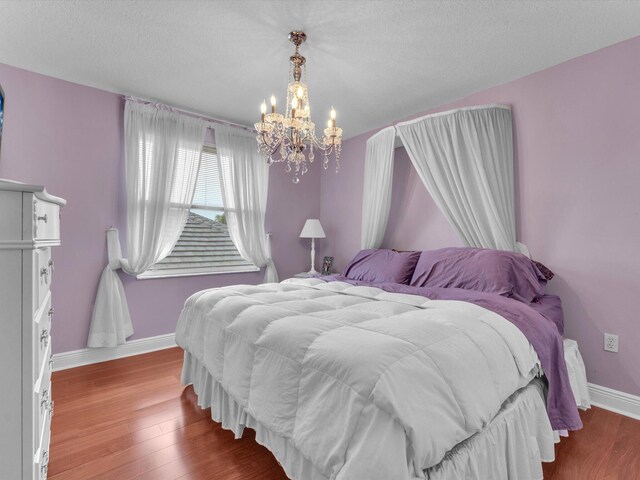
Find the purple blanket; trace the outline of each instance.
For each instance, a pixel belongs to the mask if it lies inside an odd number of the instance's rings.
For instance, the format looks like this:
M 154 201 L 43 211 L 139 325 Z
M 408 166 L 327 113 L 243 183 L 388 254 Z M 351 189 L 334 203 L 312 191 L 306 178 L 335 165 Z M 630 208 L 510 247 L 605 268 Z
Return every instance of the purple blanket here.
M 556 324 L 558 320 L 542 313 L 522 302 L 495 294 L 455 288 L 414 287 L 407 285 L 392 283 L 370 283 L 352 280 L 341 276 L 322 276 L 318 279 L 326 281 L 341 281 L 355 285 L 373 286 L 388 292 L 418 295 L 435 300 L 455 300 L 473 303 L 501 315 L 520 329 L 536 351 L 548 383 L 547 410 L 551 425 L 556 430 L 578 430 L 582 428 L 582 424 L 571 388 L 564 358 L 563 340 Z

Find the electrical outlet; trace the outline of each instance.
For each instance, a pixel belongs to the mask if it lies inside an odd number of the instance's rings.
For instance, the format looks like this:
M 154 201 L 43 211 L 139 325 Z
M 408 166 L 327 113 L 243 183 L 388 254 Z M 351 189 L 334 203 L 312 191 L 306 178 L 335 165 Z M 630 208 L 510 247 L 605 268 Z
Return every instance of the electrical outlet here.
M 604 336 L 604 350 L 607 351 L 617 353 L 618 351 L 618 336 L 616 335 L 605 333 Z

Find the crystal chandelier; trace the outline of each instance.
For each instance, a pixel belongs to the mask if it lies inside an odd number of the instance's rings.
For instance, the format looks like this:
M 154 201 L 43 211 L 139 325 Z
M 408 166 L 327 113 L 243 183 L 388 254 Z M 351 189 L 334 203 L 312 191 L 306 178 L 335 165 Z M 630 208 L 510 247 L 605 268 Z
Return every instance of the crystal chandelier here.
M 285 162 L 285 171 L 294 173 L 293 182 L 297 184 L 308 169 L 306 161 L 313 162 L 315 157 L 314 150 L 324 155 L 323 163 L 324 169 L 328 168 L 330 155 L 334 155 L 336 163 L 336 172 L 338 171 L 342 139 L 342 129 L 336 126 L 336 111 L 332 108 L 322 141 L 315 136 L 315 125 L 312 121 L 307 86 L 302 80 L 303 72 L 306 79 L 306 58 L 299 53 L 299 47 L 306 39 L 306 34 L 301 31 L 292 31 L 287 38 L 295 45 L 295 52 L 290 58 L 289 80 L 284 115 L 278 113 L 276 106 L 276 98 L 271 95 L 271 113 L 267 114 L 267 108 L 265 100 L 261 106 L 261 121 L 254 125 L 257 132 L 258 151 L 266 156 L 268 165 L 278 162 Z

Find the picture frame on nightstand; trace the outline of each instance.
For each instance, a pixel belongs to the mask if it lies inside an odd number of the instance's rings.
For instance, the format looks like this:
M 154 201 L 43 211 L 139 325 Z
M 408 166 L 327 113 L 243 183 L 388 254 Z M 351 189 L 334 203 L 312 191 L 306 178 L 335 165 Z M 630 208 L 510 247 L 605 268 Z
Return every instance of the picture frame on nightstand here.
M 323 275 L 329 275 L 332 273 L 332 269 L 334 258 L 333 256 L 325 256 L 323 259 L 321 271 L 322 276 Z

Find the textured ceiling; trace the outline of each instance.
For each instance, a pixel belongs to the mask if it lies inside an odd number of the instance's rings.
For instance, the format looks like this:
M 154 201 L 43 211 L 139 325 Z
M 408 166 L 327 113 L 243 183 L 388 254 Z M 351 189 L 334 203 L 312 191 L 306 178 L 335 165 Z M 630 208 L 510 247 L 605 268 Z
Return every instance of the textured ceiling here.
M 468 94 L 519 77 L 640 34 L 640 1 L 268 1 L 105 1 L 3 1 L 0 5 L 0 62 L 113 92 L 135 95 L 248 125 L 259 118 L 259 104 L 272 93 L 283 99 L 291 45 L 285 36 L 291 29 L 304 29 L 309 37 L 301 52 L 307 57 L 311 103 L 317 124 L 323 125 L 332 104 L 338 112 L 338 122 L 349 137 Z

